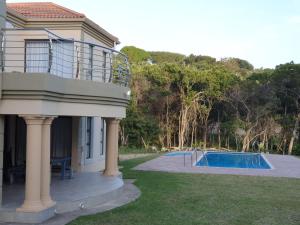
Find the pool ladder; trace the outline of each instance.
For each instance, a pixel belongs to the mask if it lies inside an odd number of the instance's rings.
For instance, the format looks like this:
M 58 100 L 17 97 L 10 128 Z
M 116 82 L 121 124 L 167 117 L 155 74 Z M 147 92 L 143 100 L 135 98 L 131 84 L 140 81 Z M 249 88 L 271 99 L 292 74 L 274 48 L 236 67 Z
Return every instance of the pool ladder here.
M 205 160 L 207 165 L 205 166 L 209 166 L 208 160 L 206 155 L 205 152 L 205 150 L 204 152 L 201 148 L 200 150 L 201 152 L 203 157 Z
M 192 168 L 193 164 L 193 155 L 195 155 L 195 163 L 198 159 L 198 151 L 197 153 L 198 149 L 196 148 L 192 150 L 192 154 L 190 154 L 190 164 Z M 188 154 L 184 154 L 184 168 L 186 165 L 186 155 Z M 185 153 L 188 152 L 186 149 Z

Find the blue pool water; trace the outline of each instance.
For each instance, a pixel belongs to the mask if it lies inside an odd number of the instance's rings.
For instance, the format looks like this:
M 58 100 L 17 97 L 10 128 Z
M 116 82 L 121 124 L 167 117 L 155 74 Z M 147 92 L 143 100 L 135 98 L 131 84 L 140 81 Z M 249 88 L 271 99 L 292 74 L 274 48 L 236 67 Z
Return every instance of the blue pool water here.
M 196 166 L 222 167 L 233 168 L 241 168 L 262 169 L 271 169 L 271 167 L 268 163 L 260 153 L 242 153 L 234 152 L 236 153 L 218 152 L 206 152 L 202 158 L 196 163 Z
M 171 152 L 166 154 L 164 155 L 166 156 L 177 156 L 190 155 L 193 153 L 191 152 Z

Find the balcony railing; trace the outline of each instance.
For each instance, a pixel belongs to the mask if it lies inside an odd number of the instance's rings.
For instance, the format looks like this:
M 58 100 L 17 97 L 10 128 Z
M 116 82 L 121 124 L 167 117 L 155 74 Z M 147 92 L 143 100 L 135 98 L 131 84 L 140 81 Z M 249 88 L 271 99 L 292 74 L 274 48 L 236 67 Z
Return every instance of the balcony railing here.
M 6 29 L 0 35 L 0 69 L 4 72 L 40 73 L 47 73 L 64 78 L 88 80 L 108 83 L 112 83 L 123 86 L 128 86 L 130 79 L 130 70 L 128 61 L 126 55 L 113 49 L 102 46 L 91 41 L 92 43 L 63 38 L 46 29 Z

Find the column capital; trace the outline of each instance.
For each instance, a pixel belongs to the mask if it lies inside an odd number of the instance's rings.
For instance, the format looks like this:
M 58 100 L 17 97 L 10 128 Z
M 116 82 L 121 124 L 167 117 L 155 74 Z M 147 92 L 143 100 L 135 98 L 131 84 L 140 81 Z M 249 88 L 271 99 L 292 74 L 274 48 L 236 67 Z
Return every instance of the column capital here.
M 24 119 L 27 125 L 42 125 L 44 122 L 45 118 L 44 116 L 34 115 L 18 115 Z
M 51 125 L 54 119 L 58 117 L 56 116 L 46 116 L 48 117 L 44 117 L 44 123 L 42 124 L 47 125 Z
M 119 124 L 121 119 L 119 118 L 104 118 L 105 121 L 113 124 Z

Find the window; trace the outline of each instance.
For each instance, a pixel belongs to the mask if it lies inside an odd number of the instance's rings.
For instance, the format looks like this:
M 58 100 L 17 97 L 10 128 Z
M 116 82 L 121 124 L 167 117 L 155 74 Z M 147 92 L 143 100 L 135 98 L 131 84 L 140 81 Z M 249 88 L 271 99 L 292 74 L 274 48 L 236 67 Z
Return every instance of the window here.
M 50 72 L 49 69 L 50 69 L 49 64 L 49 42 L 45 41 L 26 41 L 26 69 L 25 67 L 26 72 L 38 72 L 45 73 Z
M 93 45 L 89 45 L 89 49 L 88 54 L 89 54 L 88 59 L 88 69 L 86 77 L 87 80 L 93 80 L 93 50 L 94 46 Z
M 87 149 L 86 158 L 88 159 L 92 158 L 92 117 L 87 117 L 86 120 L 86 145 Z
M 25 72 L 33 72 L 49 73 L 66 78 L 73 78 L 73 65 L 74 55 L 73 43 L 69 41 L 53 40 L 52 44 L 47 40 L 26 40 L 26 49 Z M 52 51 L 50 50 L 52 46 Z
M 105 139 L 104 141 L 105 137 L 105 120 L 101 118 L 101 129 L 100 136 L 101 134 L 100 139 L 100 155 L 103 156 L 104 154 L 105 148 L 104 150 L 105 144 Z
M 106 82 L 106 71 L 107 57 L 107 52 L 103 51 L 103 62 L 102 66 L 103 72 L 103 82 Z

